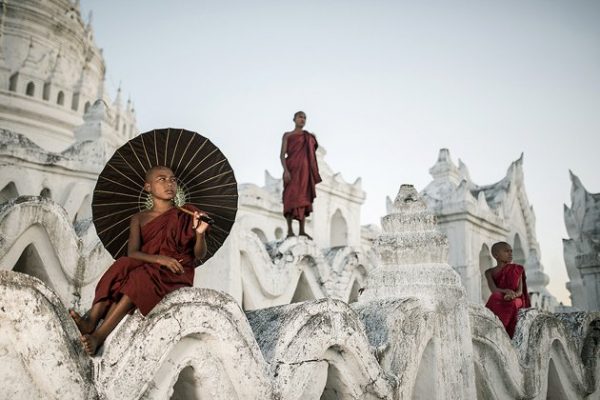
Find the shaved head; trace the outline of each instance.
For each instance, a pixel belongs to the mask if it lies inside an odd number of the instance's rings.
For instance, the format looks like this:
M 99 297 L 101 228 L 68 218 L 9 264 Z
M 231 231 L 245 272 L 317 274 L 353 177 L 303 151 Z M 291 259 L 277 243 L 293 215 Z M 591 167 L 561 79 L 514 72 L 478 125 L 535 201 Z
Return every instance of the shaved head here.
M 503 248 L 511 248 L 510 244 L 509 244 L 506 242 L 497 242 L 492 245 L 491 252 L 493 256 L 496 256 L 499 250 Z
M 293 120 L 295 120 L 299 115 L 303 115 L 305 118 L 306 116 L 305 112 L 301 111 L 296 111 L 298 112 L 294 113 Z
M 150 182 L 155 174 L 160 171 L 168 171 L 172 173 L 171 169 L 165 166 L 154 166 L 147 170 L 145 174 L 145 182 Z

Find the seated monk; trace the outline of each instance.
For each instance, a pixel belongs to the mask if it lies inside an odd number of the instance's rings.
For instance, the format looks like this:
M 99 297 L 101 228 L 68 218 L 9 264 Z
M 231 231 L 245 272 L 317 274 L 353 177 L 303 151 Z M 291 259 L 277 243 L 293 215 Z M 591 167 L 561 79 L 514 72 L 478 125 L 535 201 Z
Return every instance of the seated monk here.
M 486 305 L 500 320 L 503 324 L 511 339 L 514 335 L 517 322 L 518 311 L 522 308 L 526 308 L 530 307 L 530 302 L 526 284 L 525 270 L 522 265 L 512 263 L 512 248 L 507 242 L 498 242 L 493 245 L 491 251 L 493 256 L 497 262 L 497 266 L 487 270 L 485 274 L 490 290 L 492 293 Z
M 286 218 L 288 230 L 287 237 L 293 236 L 292 219 L 299 220 L 299 235 L 312 239 L 305 231 L 305 219 L 313 211 L 312 204 L 316 195 L 316 184 L 321 182 L 315 153 L 318 146 L 315 136 L 303 129 L 306 122 L 306 113 L 299 111 L 294 114 L 295 130 L 283 134 L 280 157 L 284 172 L 283 177 L 284 188 L 283 195 L 284 217 Z
M 97 285 L 92 307 L 83 317 L 73 310 L 69 311 L 81 334 L 81 341 L 86 352 L 93 355 L 125 315 L 137 308 L 145 316 L 167 294 L 179 288 L 193 286 L 194 270 L 199 261 L 206 255 L 207 250 L 205 234 L 209 226 L 202 218 L 207 215 L 191 205 L 184 205 L 185 212 L 174 206 L 173 202 L 177 187 L 177 181 L 170 168 L 159 166 L 149 169 L 146 173 L 144 188 L 152 198 L 152 208 L 138 213 L 131 217 L 128 244 L 128 256 L 117 259 L 103 275 Z

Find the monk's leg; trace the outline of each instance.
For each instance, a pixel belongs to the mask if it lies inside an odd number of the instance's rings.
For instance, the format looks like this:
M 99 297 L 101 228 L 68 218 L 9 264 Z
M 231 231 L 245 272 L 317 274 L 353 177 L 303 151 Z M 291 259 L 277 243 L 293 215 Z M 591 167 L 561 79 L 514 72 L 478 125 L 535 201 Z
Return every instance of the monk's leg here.
M 94 331 L 97 325 L 99 320 L 103 318 L 110 304 L 109 300 L 104 300 L 106 301 L 101 301 L 94 304 L 91 309 L 82 316 L 74 310 L 72 309 L 69 310 L 69 314 L 76 324 L 81 334 L 88 334 Z
M 85 350 L 89 355 L 94 355 L 99 347 L 102 345 L 107 337 L 114 329 L 123 318 L 134 306 L 131 300 L 127 295 L 123 295 L 110 314 L 107 314 L 101 326 L 96 329 L 93 333 L 80 336 Z
M 300 231 L 299 229 L 299 234 L 300 236 L 304 236 L 311 240 L 312 240 L 312 237 L 305 232 L 305 218 L 303 218 L 299 221 Z
M 130 269 L 136 266 L 138 261 L 132 259 L 127 257 L 121 257 L 112 264 L 102 276 L 96 286 L 94 302 L 92 308 L 82 316 L 73 310 L 69 310 L 70 315 L 73 319 L 78 327 L 79 331 L 83 334 L 89 334 L 95 330 L 100 320 L 105 318 L 110 306 L 115 302 L 112 299 L 115 288 L 118 288 L 127 277 Z
M 288 215 L 285 215 L 286 220 L 288 229 L 287 237 L 293 237 L 294 235 L 293 229 L 292 226 L 292 215 L 290 214 L 286 214 Z
M 112 313 L 113 313 L 117 306 L 118 302 L 116 303 L 112 303 L 110 307 L 108 309 L 104 318 L 105 319 L 109 318 Z
M 523 308 L 523 302 L 521 298 L 514 298 L 510 303 L 511 307 L 510 308 L 510 319 L 506 325 L 507 331 L 510 337 L 513 338 L 518 320 L 518 313 L 521 308 Z

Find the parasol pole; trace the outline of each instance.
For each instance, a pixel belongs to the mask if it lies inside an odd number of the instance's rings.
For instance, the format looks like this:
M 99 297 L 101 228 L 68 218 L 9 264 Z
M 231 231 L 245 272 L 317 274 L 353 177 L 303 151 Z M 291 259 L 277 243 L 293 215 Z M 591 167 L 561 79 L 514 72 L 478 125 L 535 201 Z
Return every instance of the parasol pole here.
M 200 219 L 207 223 L 211 225 L 214 223 L 214 220 L 207 215 L 201 215 Z M 196 214 L 192 211 L 191 211 L 179 206 L 177 206 L 178 209 L 189 215 L 193 216 Z

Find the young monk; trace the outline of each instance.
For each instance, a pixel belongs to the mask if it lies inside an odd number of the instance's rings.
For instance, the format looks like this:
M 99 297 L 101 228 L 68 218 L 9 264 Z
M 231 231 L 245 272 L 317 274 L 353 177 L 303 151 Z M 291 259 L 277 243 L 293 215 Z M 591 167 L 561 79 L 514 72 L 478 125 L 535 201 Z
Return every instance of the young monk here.
M 206 254 L 207 249 L 205 235 L 209 225 L 201 219 L 207 215 L 189 204 L 184 206 L 193 216 L 175 207 L 173 203 L 177 188 L 176 178 L 169 168 L 157 165 L 146 172 L 144 189 L 152 196 L 153 205 L 151 209 L 137 213 L 131 217 L 128 244 L 128 256 L 119 258 L 103 275 L 97 285 L 92 308 L 83 316 L 70 309 L 70 314 L 81 333 L 81 341 L 86 352 L 92 356 L 125 315 L 137 308 L 144 316 L 167 294 L 181 287 L 192 287 L 195 267 Z M 98 326 L 99 320 L 103 320 L 102 324 Z
M 299 220 L 299 235 L 312 239 L 305 231 L 305 219 L 313 210 L 312 205 L 316 192 L 315 185 L 321 182 L 315 153 L 318 145 L 315 135 L 303 130 L 306 122 L 306 113 L 299 111 L 294 114 L 293 120 L 295 124 L 295 130 L 283 134 L 280 158 L 283 168 L 283 179 L 284 185 L 283 196 L 284 216 L 287 222 L 288 230 L 287 237 L 293 236 L 292 219 Z
M 487 270 L 485 274 L 490 290 L 492 293 L 486 305 L 502 322 L 511 338 L 514 336 L 517 321 L 518 309 L 530 307 L 530 302 L 527 290 L 525 271 L 522 265 L 512 264 L 512 248 L 507 242 L 498 242 L 493 245 L 491 251 L 493 256 L 497 262 L 497 266 Z

